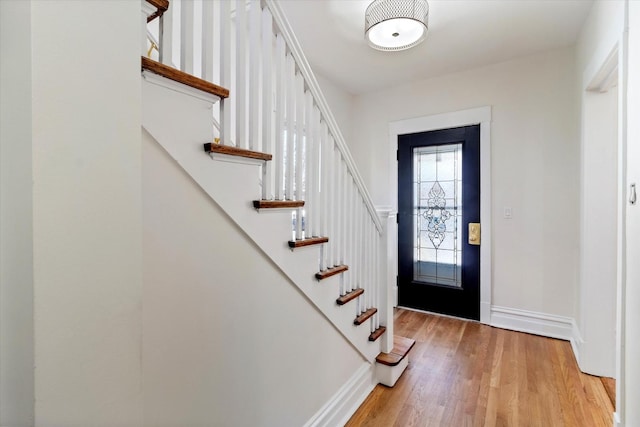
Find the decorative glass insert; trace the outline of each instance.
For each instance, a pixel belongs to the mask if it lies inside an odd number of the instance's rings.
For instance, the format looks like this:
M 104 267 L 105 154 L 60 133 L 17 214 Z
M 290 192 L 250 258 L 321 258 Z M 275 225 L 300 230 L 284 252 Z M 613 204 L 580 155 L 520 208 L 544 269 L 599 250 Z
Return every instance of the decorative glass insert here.
M 413 211 L 415 235 L 414 240 L 414 260 L 413 277 L 415 281 L 461 288 L 462 235 L 462 143 L 434 146 L 418 147 L 413 149 Z

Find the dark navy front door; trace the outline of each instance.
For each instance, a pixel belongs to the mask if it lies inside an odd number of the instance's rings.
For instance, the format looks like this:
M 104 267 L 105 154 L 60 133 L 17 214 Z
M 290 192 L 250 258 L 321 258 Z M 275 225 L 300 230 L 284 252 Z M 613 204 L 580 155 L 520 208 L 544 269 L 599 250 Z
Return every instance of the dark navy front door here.
M 471 319 L 479 320 L 480 246 L 468 243 L 468 223 L 480 223 L 480 125 L 402 135 L 398 139 L 398 297 L 400 306 L 413 308 Z

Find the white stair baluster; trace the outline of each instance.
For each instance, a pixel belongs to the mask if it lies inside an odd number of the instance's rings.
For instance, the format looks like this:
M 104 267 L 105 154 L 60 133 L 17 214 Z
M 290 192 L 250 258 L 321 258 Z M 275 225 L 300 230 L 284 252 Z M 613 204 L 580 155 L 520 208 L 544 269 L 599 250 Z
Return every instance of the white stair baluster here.
M 313 222 L 311 223 L 313 235 L 317 237 L 326 237 L 320 230 L 320 163 L 321 159 L 320 142 L 320 113 L 313 102 L 313 97 L 312 100 L 312 109 L 311 107 L 313 124 L 313 146 L 311 168 L 311 172 L 313 175 L 313 203 L 310 208 L 313 212 Z
M 174 16 L 174 8 L 176 5 L 172 3 L 171 7 L 162 15 L 160 23 L 160 32 L 159 36 L 160 40 L 159 55 L 159 62 L 164 64 L 171 65 L 173 53 L 173 30 L 174 26 L 173 22 Z
M 376 296 L 377 292 L 377 278 L 375 273 L 377 270 L 377 264 L 375 256 L 375 249 L 374 228 L 373 224 L 368 218 L 367 224 L 369 231 L 369 239 L 370 245 L 369 249 L 370 276 L 371 286 L 370 301 L 369 308 L 375 307 Z
M 246 132 L 246 113 L 248 105 L 247 100 L 247 94 L 246 37 L 247 28 L 246 17 L 246 0 L 237 0 L 235 4 L 235 31 L 236 35 L 235 56 L 236 81 L 234 94 L 236 115 L 235 114 L 236 130 L 235 138 L 236 146 L 244 149 L 248 149 L 248 142 Z
M 276 145 L 274 163 L 275 161 L 275 200 L 285 200 L 284 187 L 285 149 L 285 119 L 286 77 L 286 48 L 284 40 L 280 34 L 276 38 L 276 52 L 275 67 L 276 73 L 275 80 L 276 84 L 275 93 L 275 112 L 276 116 L 275 121 L 275 143 Z
M 369 289 L 367 281 L 367 272 L 366 253 L 367 245 L 365 228 L 363 219 L 365 218 L 361 202 L 359 202 L 358 210 L 359 214 L 359 220 L 360 224 L 359 227 L 361 235 L 361 239 L 360 241 L 362 246 L 360 255 L 362 268 L 361 277 L 361 286 L 365 291 L 363 295 L 363 302 L 362 311 L 366 310 L 366 299 L 368 296 Z
M 181 70 L 189 74 L 193 74 L 194 68 L 194 4 L 193 0 L 182 0 L 180 15 L 180 40 L 181 44 L 180 53 L 180 64 Z
M 355 271 L 357 271 L 357 266 L 353 254 L 353 202 L 355 195 L 353 191 L 352 178 L 349 173 L 347 181 L 347 195 L 346 204 L 347 208 L 346 213 L 346 225 L 347 223 L 346 237 L 347 243 L 346 254 L 350 268 L 349 279 L 347 289 L 349 292 L 355 288 L 354 283 Z
M 301 74 L 297 74 L 295 82 L 296 111 L 295 134 L 295 143 L 294 147 L 295 157 L 295 185 L 296 191 L 295 200 L 305 200 L 304 190 L 304 152 L 305 148 L 304 127 L 304 81 Z M 302 219 L 297 223 L 296 238 L 302 240 Z
M 338 265 L 345 265 L 344 256 L 344 248 L 343 244 L 344 230 L 344 207 L 343 203 L 344 181 L 344 175 L 345 173 L 341 153 L 336 149 L 337 161 L 337 165 L 338 167 L 336 176 L 337 180 L 336 197 L 336 203 L 334 209 L 334 215 L 336 216 L 337 224 L 337 240 L 336 263 Z
M 286 81 L 287 85 L 286 92 L 286 150 L 285 185 L 285 195 L 287 200 L 295 200 L 295 171 L 294 167 L 295 161 L 295 153 L 294 149 L 295 145 L 295 85 L 295 62 L 292 56 L 288 53 L 287 58 L 287 77 Z
M 231 88 L 231 22 L 230 3 L 227 1 L 218 2 L 220 20 L 219 35 L 218 39 L 220 44 L 219 48 L 220 56 L 220 84 L 224 87 Z M 232 111 L 229 98 L 220 101 L 220 143 L 226 145 L 231 145 L 231 119 Z
M 313 99 L 309 91 L 304 93 L 304 101 L 305 107 L 304 111 L 305 135 L 305 142 L 306 146 L 305 155 L 306 186 L 305 187 L 305 210 L 306 214 L 305 227 L 305 238 L 311 238 L 316 236 L 313 231 L 315 220 L 313 209 L 315 202 L 315 191 L 314 162 L 317 160 L 314 154 L 315 140 L 315 123 L 313 119 L 314 110 L 313 109 Z
M 327 214 L 327 228 L 330 238 L 327 254 L 327 267 L 331 268 L 331 267 L 335 266 L 333 255 L 335 251 L 335 247 L 336 237 L 334 207 L 333 203 L 335 192 L 335 159 L 334 142 L 329 132 L 327 143 L 327 195 L 326 216 Z
M 202 3 L 202 48 L 201 75 L 203 79 L 210 82 L 214 82 L 214 70 L 214 38 L 213 34 L 214 26 L 214 6 L 213 2 L 204 0 Z
M 386 312 L 386 307 L 382 307 L 383 298 L 381 298 L 381 293 L 385 286 L 387 274 L 382 274 L 382 272 L 386 272 L 386 268 L 381 268 L 386 261 L 381 259 L 381 245 L 382 241 L 381 237 L 378 233 L 374 233 L 375 243 L 375 259 L 379 268 L 377 268 L 378 274 L 376 274 L 376 290 L 375 294 L 376 298 L 376 306 L 378 309 L 378 313 L 375 314 L 374 325 L 376 330 L 380 325 L 380 314 Z
M 262 50 L 263 56 L 262 87 L 262 134 L 263 144 L 262 151 L 271 154 L 275 153 L 273 129 L 274 110 L 273 101 L 273 49 L 274 39 L 272 26 L 273 22 L 272 17 L 268 9 L 265 8 L 262 12 Z M 263 165 L 262 189 L 262 199 L 266 200 L 273 198 L 272 182 L 273 178 L 273 161 L 267 162 Z
M 362 311 L 366 311 L 369 307 L 369 301 L 371 290 L 369 275 L 368 251 L 369 251 L 368 231 L 366 225 L 366 214 L 363 209 L 363 214 L 362 218 L 363 222 L 363 250 L 364 268 L 363 281 L 365 290 Z
M 262 88 L 260 84 L 261 68 L 261 59 L 262 51 L 261 36 L 262 30 L 261 26 L 262 22 L 261 9 L 259 0 L 254 0 L 250 1 L 249 18 L 249 74 L 248 97 L 249 119 L 248 148 L 257 152 L 262 150 L 260 132 L 260 113 Z
M 335 236 L 333 249 L 333 265 L 340 265 L 339 253 L 340 249 L 339 245 L 340 239 L 340 190 L 339 185 L 340 187 L 341 158 L 340 153 L 335 144 L 335 139 L 334 142 L 334 160 L 333 172 L 334 184 L 332 194 L 332 210 L 333 226 L 334 230 L 333 233 Z
M 327 151 L 326 148 L 327 142 L 326 137 L 327 133 L 326 128 L 326 124 L 320 120 L 320 115 L 318 115 L 319 124 L 318 125 L 318 152 L 320 155 L 320 162 L 318 166 L 319 171 L 318 178 L 319 176 L 318 184 L 319 192 L 317 202 L 318 207 L 317 211 L 318 223 L 318 229 L 321 236 L 328 236 L 326 213 L 326 194 L 327 180 L 326 167 L 327 169 L 326 160 Z M 329 243 L 323 245 L 320 257 L 320 272 L 326 268 L 326 258 L 328 247 L 331 240 L 329 236 Z

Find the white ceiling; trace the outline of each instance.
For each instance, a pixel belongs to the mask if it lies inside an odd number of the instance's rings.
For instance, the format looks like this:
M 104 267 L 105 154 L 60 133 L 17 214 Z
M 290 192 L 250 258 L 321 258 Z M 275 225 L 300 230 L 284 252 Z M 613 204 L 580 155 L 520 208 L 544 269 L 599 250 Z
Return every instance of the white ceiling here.
M 360 94 L 399 84 L 500 62 L 546 50 L 572 45 L 575 41 L 592 5 L 592 0 L 430 0 L 429 34 L 422 44 L 410 50 L 399 52 L 381 52 L 370 48 L 364 38 L 364 12 L 371 0 L 279 0 L 281 5 L 313 69 L 353 94 Z

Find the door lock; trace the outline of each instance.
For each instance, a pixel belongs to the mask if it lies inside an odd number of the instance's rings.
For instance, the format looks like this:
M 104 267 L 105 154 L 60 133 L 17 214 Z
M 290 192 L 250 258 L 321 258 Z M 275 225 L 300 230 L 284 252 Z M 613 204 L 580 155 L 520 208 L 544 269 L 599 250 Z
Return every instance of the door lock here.
M 481 241 L 481 234 L 480 223 L 469 223 L 468 226 L 468 243 L 471 245 L 480 245 Z

